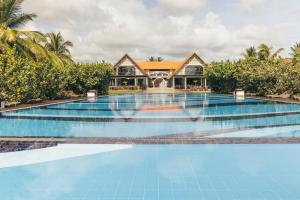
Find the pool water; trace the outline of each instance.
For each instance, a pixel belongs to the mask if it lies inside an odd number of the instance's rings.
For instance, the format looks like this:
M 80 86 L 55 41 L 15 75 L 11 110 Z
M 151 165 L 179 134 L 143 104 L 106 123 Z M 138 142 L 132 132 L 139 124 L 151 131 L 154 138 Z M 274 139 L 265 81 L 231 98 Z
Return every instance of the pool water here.
M 135 145 L 131 148 L 117 151 L 32 165 L 0 169 L 0 192 L 1 200 L 93 200 L 177 200 L 287 200 L 300 200 L 299 186 L 300 182 L 300 162 L 298 158 L 300 153 L 300 145 L 287 144 L 289 145 Z
M 95 99 L 90 99 L 69 103 L 45 106 L 44 107 L 8 112 L 0 113 L 0 136 L 22 136 L 45 137 L 134 137 L 182 135 L 183 136 L 187 134 L 199 137 L 299 137 L 300 129 L 300 104 L 278 103 L 252 98 L 239 99 L 232 96 L 228 96 L 212 94 L 195 94 L 187 93 L 185 94 L 143 94 L 121 95 L 108 96 Z

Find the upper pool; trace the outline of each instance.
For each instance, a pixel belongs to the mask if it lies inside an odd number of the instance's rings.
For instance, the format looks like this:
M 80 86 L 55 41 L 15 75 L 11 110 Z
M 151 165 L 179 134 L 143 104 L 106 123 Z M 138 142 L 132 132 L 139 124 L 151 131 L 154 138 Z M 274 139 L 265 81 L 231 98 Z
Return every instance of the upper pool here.
M 232 96 L 227 96 L 212 94 L 195 94 L 188 93 L 184 94 L 147 94 L 115 95 L 63 104 L 52 105 L 31 109 L 0 113 L 0 136 L 27 136 L 50 137 L 138 137 L 151 136 L 170 135 L 174 134 L 178 135 L 193 134 L 196 136 L 209 137 L 298 137 L 300 132 L 300 104 L 277 103 L 253 98 L 238 99 Z

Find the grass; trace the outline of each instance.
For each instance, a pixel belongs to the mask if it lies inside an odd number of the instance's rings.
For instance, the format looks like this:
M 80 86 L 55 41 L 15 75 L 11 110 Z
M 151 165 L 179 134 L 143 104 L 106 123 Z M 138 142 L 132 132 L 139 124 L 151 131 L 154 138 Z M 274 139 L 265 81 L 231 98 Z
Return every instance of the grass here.
M 111 95 L 116 94 L 133 94 L 141 92 L 143 90 L 109 90 L 109 94 Z

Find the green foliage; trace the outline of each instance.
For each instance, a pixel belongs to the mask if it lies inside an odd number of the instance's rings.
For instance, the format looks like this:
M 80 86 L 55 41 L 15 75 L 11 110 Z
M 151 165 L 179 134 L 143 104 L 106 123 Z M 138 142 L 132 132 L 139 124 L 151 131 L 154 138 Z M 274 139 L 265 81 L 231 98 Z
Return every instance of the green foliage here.
M 232 62 L 228 61 L 223 61 L 219 62 L 214 62 L 206 68 L 205 72 L 207 80 L 209 83 L 212 90 L 216 92 L 223 93 L 228 93 L 235 89 L 237 84 L 236 75 L 235 76 L 236 71 L 236 67 Z
M 18 55 L 15 50 L 7 49 L 0 55 L 0 92 L 2 96 L 5 100 L 11 101 L 15 101 L 25 103 L 30 100 L 39 98 L 44 99 L 52 99 L 56 98 L 59 94 L 62 88 L 60 84 L 61 81 L 59 71 L 54 66 L 49 63 L 45 62 L 36 62 L 29 59 L 23 58 Z
M 257 52 L 256 48 L 252 46 L 252 47 L 247 48 L 244 54 L 243 52 L 241 55 L 246 59 L 253 57 L 256 57 L 257 56 Z
M 61 33 L 48 33 L 47 35 L 46 33 L 47 41 L 45 47 L 48 51 L 52 52 L 57 56 L 58 56 L 61 61 L 65 64 L 73 64 L 73 62 L 70 50 L 67 48 L 73 47 L 73 43 L 69 41 L 65 41 Z
M 214 62 L 206 68 L 206 76 L 212 89 L 216 92 L 225 93 L 229 93 L 238 88 L 242 88 L 247 92 L 255 93 L 262 96 L 269 94 L 280 94 L 284 93 L 295 94 L 300 94 L 300 44 L 296 43 L 291 49 L 294 63 L 289 59 L 283 59 L 278 55 L 283 49 L 281 48 L 273 52 L 273 48 L 264 44 L 259 45 L 257 49 L 254 47 L 249 48 L 241 55 L 245 58 L 234 62 L 228 61 Z
M 112 66 L 109 64 L 102 61 L 103 62 L 91 63 L 79 63 L 67 66 L 66 69 L 65 73 L 67 74 L 66 84 L 67 89 L 72 91 L 78 94 L 86 93 L 88 90 L 92 90 L 93 89 L 98 91 L 98 94 L 107 94 L 112 73 Z
M 151 62 L 161 62 L 165 59 L 161 57 L 160 56 L 156 57 L 154 57 L 156 56 L 152 56 L 148 58 L 148 61 Z
M 227 61 L 217 62 L 212 63 L 206 70 L 206 76 L 209 82 L 211 88 L 216 92 L 224 93 L 228 93 L 232 92 L 235 88 L 241 88 L 248 92 L 255 93 L 262 96 L 269 94 L 280 94 L 287 92 L 292 94 L 296 94 L 300 92 L 300 64 L 294 65 L 292 63 L 288 63 L 281 59 L 265 60 L 260 60 L 254 57 L 250 57 L 247 59 L 241 60 L 234 62 Z
M 291 53 L 290 54 L 292 57 L 294 63 L 300 63 L 300 43 L 295 43 L 297 44 L 293 45 L 294 46 L 289 49 L 291 49 Z
M 71 90 L 76 93 L 80 94 L 84 94 L 89 90 L 93 89 L 97 90 L 99 94 L 107 94 L 112 73 L 112 69 L 111 65 L 104 62 L 89 64 L 74 64 L 67 66 L 64 68 L 59 68 L 48 62 L 38 62 L 22 57 L 17 54 L 16 50 L 8 48 L 0 54 L 0 100 L 4 99 L 8 101 L 13 101 L 25 103 L 33 99 L 54 99 L 62 96 L 63 93 L 67 90 Z

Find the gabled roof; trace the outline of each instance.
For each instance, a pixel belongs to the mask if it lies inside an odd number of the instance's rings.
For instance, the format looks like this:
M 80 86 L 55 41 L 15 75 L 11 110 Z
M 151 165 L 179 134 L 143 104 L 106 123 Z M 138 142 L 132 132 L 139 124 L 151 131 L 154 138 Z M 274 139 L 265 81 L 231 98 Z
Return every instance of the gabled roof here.
M 117 66 L 118 66 L 126 59 L 130 60 L 143 74 L 148 76 L 146 72 L 131 58 L 128 54 L 125 54 L 114 66 L 114 71 Z
M 141 61 L 137 61 L 139 62 L 135 62 L 144 70 L 176 70 L 180 67 L 181 67 L 184 61 L 165 61 L 157 62 Z
M 174 70 L 176 71 L 169 76 L 168 79 L 172 78 L 172 77 L 180 72 L 184 67 L 187 64 L 193 59 L 195 58 L 196 59 L 202 64 L 205 66 L 206 66 L 206 64 L 196 53 L 192 53 L 186 60 L 180 61 L 163 61 L 159 62 L 141 61 L 136 62 L 127 54 L 126 54 L 114 65 L 114 69 L 118 66 L 126 59 L 130 60 L 143 74 L 149 77 L 149 75 L 144 71 L 147 70 Z
M 196 58 L 199 62 L 205 66 L 207 65 L 195 52 L 189 56 L 176 71 L 169 77 L 167 78 L 169 79 L 176 75 L 177 74 L 183 69 L 185 65 L 189 63 L 192 59 Z

